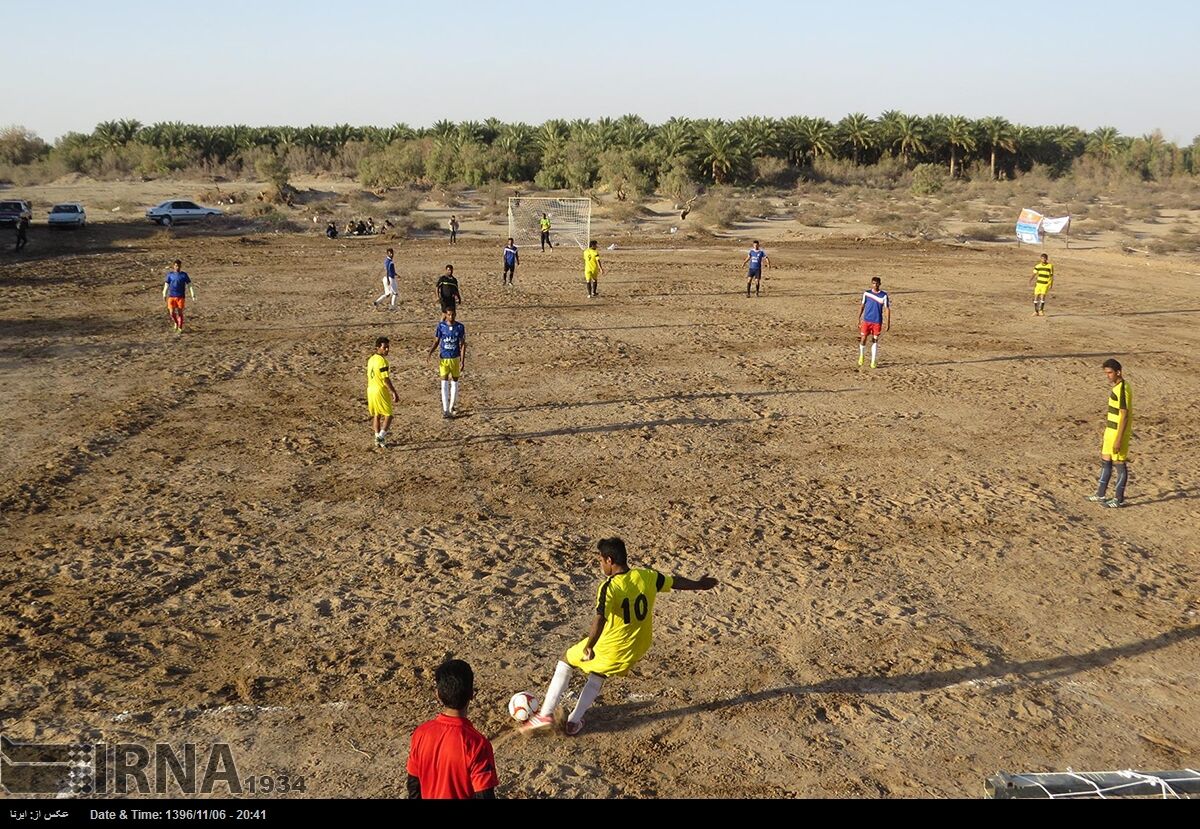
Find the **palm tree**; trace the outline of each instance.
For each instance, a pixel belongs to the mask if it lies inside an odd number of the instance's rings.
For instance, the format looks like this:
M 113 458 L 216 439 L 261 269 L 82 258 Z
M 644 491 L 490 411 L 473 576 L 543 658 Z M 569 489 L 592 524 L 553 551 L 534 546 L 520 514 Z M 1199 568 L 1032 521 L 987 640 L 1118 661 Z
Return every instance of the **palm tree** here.
M 786 160 L 797 167 L 803 165 L 808 155 L 808 147 L 806 138 L 807 118 L 796 116 L 792 116 L 782 120 L 777 127 L 777 142 Z
M 723 184 L 735 177 L 745 164 L 745 155 L 737 133 L 733 126 L 723 121 L 718 120 L 705 127 L 700 135 L 700 150 L 702 154 L 701 162 L 707 175 L 717 184 Z
M 1000 149 L 1009 152 L 1016 152 L 1017 140 L 1016 128 L 1006 119 L 1001 117 L 990 117 L 981 120 L 978 124 L 984 141 L 990 149 L 990 167 L 992 180 L 996 179 L 996 166 L 997 154 Z
M 975 135 L 971 122 L 963 116 L 949 116 L 944 123 L 944 134 L 950 150 L 950 175 L 952 179 L 956 174 L 957 151 L 961 149 L 964 153 L 975 151 L 977 144 Z
M 667 160 L 686 156 L 693 148 L 695 141 L 695 133 L 694 126 L 690 120 L 685 118 L 672 118 L 662 125 L 657 131 L 653 140 L 657 153 L 662 159 Z
M 1121 151 L 1125 143 L 1117 129 L 1113 127 L 1100 127 L 1093 132 L 1087 143 L 1087 151 L 1105 161 L 1112 161 Z
M 832 156 L 836 140 L 836 131 L 834 125 L 825 118 L 806 118 L 801 129 L 801 134 L 809 156 L 813 162 L 819 157 Z
M 435 137 L 445 138 L 453 134 L 457 130 L 457 126 L 454 122 L 444 119 L 434 123 L 428 132 Z
M 772 119 L 755 116 L 739 119 L 733 125 L 747 157 L 754 158 L 773 155 L 776 151 L 778 143 L 776 125 Z
M 899 114 L 894 123 L 893 146 L 898 149 L 903 162 L 907 165 L 914 153 L 927 152 L 926 133 L 926 127 L 924 121 L 920 117 L 903 114 Z
M 474 142 L 484 143 L 484 137 L 486 128 L 483 124 L 477 121 L 464 121 L 457 126 L 457 134 L 461 139 Z
M 122 119 L 111 121 L 107 121 L 97 124 L 93 132 L 93 141 L 104 148 L 113 148 L 125 146 L 136 138 L 138 133 L 142 126 L 140 122 L 134 119 Z
M 856 166 L 860 163 L 861 153 L 873 147 L 875 140 L 875 129 L 874 124 L 868 116 L 862 113 L 853 113 L 844 117 L 837 125 L 837 130 L 841 141 L 851 147 L 853 161 Z
M 616 121 L 616 144 L 626 149 L 633 150 L 637 149 L 649 142 L 653 135 L 653 131 L 649 124 L 639 116 L 631 114 L 626 114 Z

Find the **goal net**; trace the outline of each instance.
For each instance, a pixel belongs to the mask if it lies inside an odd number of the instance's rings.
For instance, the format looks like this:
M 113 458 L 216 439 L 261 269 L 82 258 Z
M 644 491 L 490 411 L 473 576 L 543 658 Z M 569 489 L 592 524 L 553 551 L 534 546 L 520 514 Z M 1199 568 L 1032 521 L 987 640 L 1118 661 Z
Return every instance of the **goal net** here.
M 509 234 L 517 244 L 539 244 L 541 236 L 541 221 L 544 213 L 550 222 L 551 243 L 555 246 L 565 243 L 575 243 L 581 249 L 588 246 L 590 238 L 591 199 L 583 198 L 510 197 L 508 204 L 508 222 Z

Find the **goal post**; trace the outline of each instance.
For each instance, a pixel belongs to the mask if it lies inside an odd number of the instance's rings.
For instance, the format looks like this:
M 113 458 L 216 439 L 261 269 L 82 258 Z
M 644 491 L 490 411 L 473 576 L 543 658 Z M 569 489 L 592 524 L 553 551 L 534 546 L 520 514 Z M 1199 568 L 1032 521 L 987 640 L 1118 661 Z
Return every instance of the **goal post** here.
M 549 220 L 551 225 L 551 241 L 554 246 L 572 242 L 585 249 L 590 241 L 591 198 L 519 197 L 510 197 L 508 201 L 508 226 L 509 234 L 517 244 L 539 244 L 541 236 L 541 221 L 544 213 Z

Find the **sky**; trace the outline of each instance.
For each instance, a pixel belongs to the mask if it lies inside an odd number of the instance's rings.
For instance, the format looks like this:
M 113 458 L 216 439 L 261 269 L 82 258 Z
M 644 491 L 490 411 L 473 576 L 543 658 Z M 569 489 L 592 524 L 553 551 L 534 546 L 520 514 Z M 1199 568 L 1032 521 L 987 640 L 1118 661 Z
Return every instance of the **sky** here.
M 858 2 L 658 0 L 491 2 L 251 0 L 182 0 L 169 4 L 108 0 L 58 0 L 52 5 L 0 0 L 0 48 L 9 67 L 22 67 L 0 98 L 0 126 L 23 125 L 50 141 L 69 131 L 89 132 L 100 121 L 122 118 L 207 124 L 286 125 L 330 124 L 427 126 L 441 119 L 541 122 L 550 118 L 593 118 L 635 113 L 656 124 L 670 117 L 822 116 L 835 121 L 851 112 L 947 113 L 976 118 L 997 115 L 1027 125 L 1113 126 L 1130 136 L 1161 129 L 1168 140 L 1188 145 L 1200 132 L 1200 4 L 1175 0 L 1128 2 L 1060 0 Z

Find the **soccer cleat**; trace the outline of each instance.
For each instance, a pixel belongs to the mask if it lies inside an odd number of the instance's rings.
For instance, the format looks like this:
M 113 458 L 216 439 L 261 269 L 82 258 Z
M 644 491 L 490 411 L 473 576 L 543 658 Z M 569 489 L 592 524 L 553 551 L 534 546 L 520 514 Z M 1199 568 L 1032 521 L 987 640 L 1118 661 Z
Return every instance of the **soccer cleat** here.
M 1086 496 L 1088 501 L 1095 503 L 1102 503 L 1106 501 L 1105 496 L 1093 494 L 1093 495 Z
M 859 356 L 857 366 L 861 367 L 864 365 L 865 361 L 865 357 L 861 355 Z
M 535 731 L 552 727 L 554 722 L 553 717 L 536 714 L 529 717 L 529 719 L 519 727 L 520 733 L 531 733 Z
M 1107 500 L 1103 502 L 1105 507 L 1112 508 L 1119 508 L 1123 506 L 1123 502 L 1120 501 L 1115 498 Z
M 452 416 L 451 412 L 443 410 L 443 419 L 450 419 Z
M 870 368 L 872 369 L 876 369 L 877 365 L 875 361 L 870 362 Z
M 564 730 L 567 736 L 576 736 L 580 734 L 584 727 L 583 721 L 576 722 L 574 721 L 568 720 L 565 725 Z

